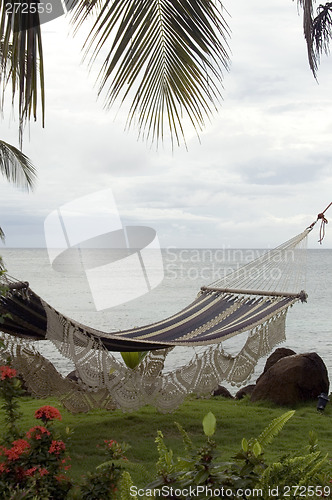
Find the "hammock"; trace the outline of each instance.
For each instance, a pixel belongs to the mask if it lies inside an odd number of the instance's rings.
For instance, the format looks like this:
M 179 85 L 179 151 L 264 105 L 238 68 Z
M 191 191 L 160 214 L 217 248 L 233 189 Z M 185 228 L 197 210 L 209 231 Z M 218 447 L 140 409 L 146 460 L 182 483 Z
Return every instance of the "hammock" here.
M 298 257 L 296 264 L 294 251 L 306 237 L 309 231 L 307 230 L 280 247 L 271 251 L 223 279 L 202 287 L 196 299 L 183 310 L 169 318 L 150 325 L 118 332 L 106 333 L 87 327 L 60 314 L 30 289 L 28 283 L 14 281 L 7 277 L 9 292 L 0 300 L 0 314 L 9 313 L 1 327 L 3 332 L 33 340 L 42 340 L 49 337 L 52 341 L 64 342 L 69 330 L 77 331 L 77 343 L 82 335 L 101 342 L 108 351 L 129 352 L 154 350 L 177 346 L 198 346 L 219 343 L 228 338 L 278 318 L 281 312 L 299 300 L 306 301 L 305 291 L 295 291 L 294 287 L 299 281 L 299 276 L 295 276 L 299 266 Z M 249 289 L 248 284 L 249 280 L 260 284 L 259 289 Z M 287 280 L 280 283 L 281 272 Z
M 106 333 L 85 326 L 62 315 L 34 293 L 27 283 L 18 282 L 7 277 L 8 293 L 0 297 L 0 314 L 7 314 L 0 330 L 13 336 L 33 340 L 50 339 L 62 354 L 74 362 L 78 381 L 65 381 L 52 365 L 31 347 L 18 344 L 11 348 L 14 361 L 33 392 L 42 396 L 50 394 L 62 395 L 62 399 L 71 411 L 86 411 L 94 406 L 119 407 L 125 410 L 136 409 L 145 404 L 153 404 L 162 411 L 171 411 L 179 405 L 188 393 L 203 395 L 211 392 L 224 380 L 240 385 L 249 379 L 259 358 L 268 354 L 276 345 L 285 340 L 285 321 L 288 308 L 298 301 L 305 302 L 307 297 L 303 290 L 305 250 L 307 237 L 315 222 L 305 231 L 273 250 L 266 252 L 257 259 L 209 285 L 201 288 L 196 299 L 183 310 L 167 319 L 145 326 L 117 332 Z M 175 346 L 208 346 L 201 355 L 196 355 L 188 365 L 179 368 L 170 373 L 163 373 L 164 362 L 167 354 Z M 221 342 L 242 332 L 248 332 L 247 341 L 237 356 L 229 356 L 223 349 Z M 147 355 L 135 369 L 129 369 L 118 359 L 112 355 L 112 351 L 128 352 L 149 351 Z M 92 398 L 91 391 L 95 392 L 96 397 Z

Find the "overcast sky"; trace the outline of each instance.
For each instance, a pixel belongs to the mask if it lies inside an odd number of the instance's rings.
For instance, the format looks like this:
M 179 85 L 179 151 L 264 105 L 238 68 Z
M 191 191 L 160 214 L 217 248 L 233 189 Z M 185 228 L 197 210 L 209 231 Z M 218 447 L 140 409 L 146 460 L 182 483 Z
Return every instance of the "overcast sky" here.
M 86 64 L 81 64 L 80 41 L 68 36 L 68 21 L 63 17 L 43 25 L 46 69 L 46 128 L 41 130 L 40 123 L 32 124 L 24 139 L 24 152 L 32 159 L 38 170 L 38 185 L 32 194 L 23 193 L 0 178 L 0 224 L 6 234 L 6 247 L 45 247 L 43 220 L 51 211 L 76 198 L 108 187 L 112 190 L 123 224 L 145 225 L 156 229 L 162 247 L 203 247 L 262 248 L 276 246 L 300 232 L 332 201 L 332 59 L 323 56 L 317 83 L 309 69 L 302 29 L 302 17 L 298 14 L 296 2 L 289 0 L 227 0 L 225 6 L 230 14 L 232 66 L 224 81 L 223 102 L 218 113 L 208 124 L 199 141 L 189 128 L 187 134 L 188 152 L 183 147 L 172 152 L 168 144 L 156 151 L 137 139 L 137 131 L 124 132 L 125 114 L 116 110 L 105 113 L 102 102 L 96 99 L 95 73 L 88 75 Z M 1 139 L 17 145 L 17 126 L 8 107 L 1 123 Z M 332 248 L 332 222 L 324 243 L 324 248 Z M 310 247 L 319 248 L 317 230 L 310 238 Z M 327 216 L 332 219 L 332 206 Z

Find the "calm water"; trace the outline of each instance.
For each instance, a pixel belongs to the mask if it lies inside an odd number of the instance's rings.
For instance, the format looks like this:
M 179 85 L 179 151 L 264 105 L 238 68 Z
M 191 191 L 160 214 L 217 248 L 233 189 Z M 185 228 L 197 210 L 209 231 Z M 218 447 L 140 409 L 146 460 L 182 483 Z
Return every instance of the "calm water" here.
M 96 312 L 90 291 L 82 276 L 72 275 L 68 269 L 66 273 L 55 272 L 50 266 L 46 249 L 2 249 L 1 252 L 9 274 L 21 280 L 29 281 L 31 288 L 54 307 L 70 317 L 98 329 L 106 331 L 115 331 L 154 322 L 167 317 L 179 311 L 194 299 L 201 286 L 206 285 L 224 275 L 225 271 L 244 263 L 259 255 L 257 250 L 187 250 L 173 249 L 163 250 L 162 261 L 164 279 L 148 293 L 122 304 Z M 332 373 L 332 250 L 320 249 L 308 250 L 306 282 L 306 290 L 309 296 L 306 304 L 297 304 L 288 312 L 287 325 L 287 341 L 282 345 L 292 349 L 298 353 L 316 351 L 326 363 L 331 379 Z M 51 359 L 58 369 L 65 375 L 74 368 L 69 361 L 61 357 L 48 342 L 38 342 L 42 353 Z M 169 370 L 187 362 L 193 356 L 193 350 L 186 348 L 176 348 L 168 358 L 165 369 Z M 240 349 L 245 340 L 245 334 L 225 341 L 224 348 L 234 355 Z M 254 378 L 261 373 L 265 360 L 261 360 L 256 370 Z M 112 285 L 117 290 L 117 282 Z

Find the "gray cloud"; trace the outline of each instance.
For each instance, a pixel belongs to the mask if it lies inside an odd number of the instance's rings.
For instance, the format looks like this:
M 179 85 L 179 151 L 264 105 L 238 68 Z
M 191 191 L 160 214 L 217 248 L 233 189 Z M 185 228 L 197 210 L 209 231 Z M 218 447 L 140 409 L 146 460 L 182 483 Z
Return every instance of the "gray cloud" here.
M 315 82 L 308 68 L 301 24 L 294 3 L 280 4 L 280 0 L 267 2 L 240 0 L 225 6 L 231 13 L 233 65 L 224 82 L 224 99 L 221 109 L 202 134 L 202 144 L 198 142 L 194 132 L 189 131 L 188 142 L 189 151 L 175 149 L 173 153 L 167 145 L 156 151 L 137 141 L 137 132 L 124 132 L 125 110 L 105 112 L 96 97 L 95 74 L 87 75 L 86 67 L 80 65 L 79 42 L 65 38 L 64 19 L 48 23 L 44 49 L 47 60 L 47 113 L 45 130 L 41 130 L 39 123 L 30 125 L 30 137 L 25 137 L 24 152 L 32 158 L 38 169 L 39 179 L 36 191 L 28 196 L 4 183 L 0 183 L 0 224 L 6 229 L 8 246 L 40 246 L 43 241 L 43 220 L 51 210 L 80 196 L 106 188 L 112 189 L 123 223 L 147 224 L 157 230 L 162 246 L 216 247 L 220 245 L 251 247 L 277 244 L 303 228 L 330 200 L 332 187 L 330 146 L 332 101 L 330 97 L 331 68 L 328 60 L 319 72 L 320 86 Z M 1 138 L 17 144 L 16 125 L 3 121 Z M 332 246 L 331 236 L 327 233 L 326 246 Z M 6 121 L 11 112 L 9 108 L 5 113 Z
M 274 158 L 258 157 L 253 159 L 249 162 L 235 167 L 235 171 L 239 172 L 244 182 L 249 184 L 270 185 L 298 185 L 320 181 L 326 178 L 328 167 L 330 167 L 330 176 L 332 176 L 332 157 L 324 153 L 310 154 L 299 158 L 300 155 L 279 153 L 274 156 Z

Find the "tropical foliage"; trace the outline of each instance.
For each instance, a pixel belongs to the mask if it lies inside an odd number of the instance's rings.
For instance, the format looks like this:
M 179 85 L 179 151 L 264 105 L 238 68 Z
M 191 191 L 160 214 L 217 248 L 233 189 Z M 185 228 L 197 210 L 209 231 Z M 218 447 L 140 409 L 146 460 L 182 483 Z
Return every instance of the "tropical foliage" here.
M 13 183 L 19 187 L 29 190 L 33 188 L 36 177 L 36 172 L 35 168 L 28 157 L 15 147 L 1 140 L 0 141 L 0 172 L 8 181 Z M 4 241 L 5 236 L 3 231 L 0 226 L 0 240 Z
M 329 54 L 329 47 L 332 37 L 332 3 L 328 2 L 324 4 L 320 4 L 314 13 L 314 8 L 315 0 L 298 0 L 299 5 L 303 8 L 304 15 L 303 20 L 304 35 L 307 43 L 308 58 L 310 67 L 315 77 L 316 77 L 321 55 L 324 53 Z
M 69 18 L 75 33 L 84 26 L 90 26 L 83 49 L 84 57 L 88 58 L 90 65 L 99 65 L 99 92 L 104 94 L 107 109 L 116 102 L 129 101 L 128 126 L 136 124 L 142 137 L 152 141 L 163 140 L 166 130 L 170 131 L 172 140 L 178 142 L 185 137 L 184 125 L 186 117 L 198 133 L 204 126 L 206 119 L 211 116 L 218 105 L 221 95 L 223 72 L 229 67 L 229 52 L 228 43 L 230 32 L 221 0 L 70 0 Z M 21 135 L 26 120 L 37 117 L 37 102 L 40 101 L 42 121 L 44 117 L 44 72 L 41 31 L 37 12 L 23 15 L 20 10 L 8 12 L 7 4 L 14 4 L 15 0 L 1 1 L 0 14 L 0 91 L 11 81 L 11 91 L 13 99 L 18 95 L 20 131 Z M 316 76 L 321 54 L 328 51 L 331 38 L 331 1 L 314 9 L 315 0 L 297 0 L 298 5 L 303 9 L 304 29 L 310 67 Z M 31 5 L 35 0 L 27 0 Z
M 0 141 L 0 172 L 8 181 L 13 183 L 18 186 L 28 190 L 33 189 L 34 183 L 36 179 L 36 170 L 29 158 L 25 155 L 17 148 L 1 140 Z
M 157 479 L 147 486 L 147 492 L 157 489 L 162 490 L 162 497 L 180 500 L 189 500 L 188 491 L 192 491 L 195 498 L 210 499 L 217 497 L 238 498 L 249 498 L 254 495 L 267 500 L 271 498 L 287 496 L 291 498 L 331 497 L 331 488 L 330 484 L 332 468 L 327 454 L 323 454 L 318 448 L 317 437 L 312 433 L 309 440 L 309 444 L 303 452 L 296 450 L 294 454 L 289 456 L 283 456 L 280 461 L 268 463 L 264 456 L 264 450 L 281 431 L 288 420 L 294 415 L 295 411 L 288 411 L 272 421 L 257 438 L 243 439 L 240 451 L 230 460 L 221 462 L 221 456 L 216 443 L 212 438 L 216 429 L 216 419 L 210 411 L 203 419 L 203 430 L 207 440 L 204 446 L 196 449 L 183 428 L 177 424 L 184 441 L 184 454 L 180 457 L 175 457 L 170 449 L 165 445 L 163 434 L 159 431 L 156 440 L 159 458 L 157 464 Z
M 130 446 L 112 439 L 103 439 L 103 443 L 96 446 L 104 432 L 116 434 L 117 421 L 128 437 L 128 426 L 123 426 L 123 416 L 120 420 L 113 414 L 111 430 L 109 413 L 105 421 L 106 426 L 100 426 L 99 414 L 90 414 L 88 418 L 97 420 L 90 428 L 103 428 L 97 439 L 94 432 L 79 432 L 70 430 L 68 424 L 69 414 L 62 415 L 57 408 L 47 403 L 40 407 L 40 402 L 33 403 L 34 422 L 27 432 L 17 425 L 20 415 L 13 406 L 13 401 L 19 397 L 19 381 L 13 368 L 7 364 L 0 367 L 0 386 L 2 393 L 6 427 L 0 437 L 0 498 L 23 498 L 34 500 L 51 499 L 100 499 L 125 500 L 161 496 L 175 500 L 188 500 L 194 496 L 205 500 L 218 497 L 237 498 L 261 497 L 265 499 L 286 497 L 293 498 L 331 498 L 331 482 L 332 466 L 327 454 L 319 450 L 317 437 L 314 432 L 310 433 L 309 444 L 302 451 L 299 447 L 301 439 L 293 442 L 293 453 L 285 455 L 285 451 L 281 451 L 281 457 L 273 460 L 267 459 L 264 452 L 296 412 L 290 411 L 276 417 L 256 438 L 242 439 L 241 447 L 234 457 L 228 459 L 225 450 L 225 440 L 229 434 L 234 442 L 235 421 L 229 422 L 223 410 L 222 433 L 217 439 L 217 422 L 213 412 L 208 412 L 202 420 L 204 437 L 197 435 L 197 411 L 192 419 L 195 424 L 195 440 L 201 442 L 198 447 L 180 424 L 176 424 L 183 441 L 183 450 L 178 445 L 178 439 L 172 439 L 181 455 L 174 453 L 165 444 L 163 434 L 159 431 L 156 439 L 158 455 L 157 463 L 151 465 L 148 471 L 136 460 L 141 450 L 136 447 L 135 461 L 128 460 L 127 456 Z M 100 449 L 106 458 L 93 472 L 89 472 L 87 445 L 91 456 L 94 449 Z M 140 457 L 145 463 L 153 452 L 148 434 L 143 432 L 147 453 Z M 72 440 L 74 436 L 83 446 L 80 453 L 76 452 Z M 74 479 L 72 472 L 75 462 L 80 462 L 79 475 Z M 144 488 L 145 481 L 151 481 L 154 470 L 158 473 L 155 481 Z M 28 400 L 24 397 L 20 409 L 32 413 L 25 406 Z M 131 414 L 129 421 L 133 425 L 139 414 Z M 259 419 L 262 408 L 255 407 L 254 414 Z M 303 416 L 297 420 L 303 434 Z M 132 446 L 136 445 L 137 437 L 132 433 Z M 201 414 L 203 401 L 196 406 Z M 172 434 L 166 418 L 167 434 Z M 75 425 L 80 426 L 79 421 L 75 415 Z M 69 447 L 72 459 L 66 454 Z M 217 411 L 221 412 L 219 400 Z M 210 399 L 207 404 L 215 405 Z M 145 419 L 149 413 L 144 412 Z
M 0 6 L 0 92 L 3 98 L 5 89 L 10 81 L 11 85 L 12 101 L 18 96 L 18 109 L 20 138 L 22 141 L 22 135 L 25 122 L 32 118 L 37 119 L 37 106 L 38 98 L 40 97 L 42 112 L 42 117 L 44 117 L 44 78 L 41 33 L 39 22 L 38 14 L 34 14 L 32 19 L 27 20 L 26 15 L 22 14 L 19 9 L 11 14 L 8 5 L 12 4 L 14 8 L 15 2 L 10 0 L 9 2 L 1 1 Z M 21 29 L 32 25 L 33 19 L 35 25 L 31 30 Z M 29 4 L 34 3 L 28 0 Z

